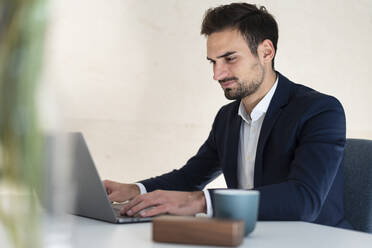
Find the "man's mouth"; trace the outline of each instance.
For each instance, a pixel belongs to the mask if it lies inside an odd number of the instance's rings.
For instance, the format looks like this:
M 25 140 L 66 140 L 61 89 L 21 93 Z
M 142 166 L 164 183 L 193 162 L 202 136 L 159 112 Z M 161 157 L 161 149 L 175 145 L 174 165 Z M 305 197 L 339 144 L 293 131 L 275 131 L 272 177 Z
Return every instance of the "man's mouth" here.
M 222 80 L 219 81 L 222 88 L 225 89 L 231 87 L 235 82 L 236 84 L 237 80 L 236 78 L 231 78 Z

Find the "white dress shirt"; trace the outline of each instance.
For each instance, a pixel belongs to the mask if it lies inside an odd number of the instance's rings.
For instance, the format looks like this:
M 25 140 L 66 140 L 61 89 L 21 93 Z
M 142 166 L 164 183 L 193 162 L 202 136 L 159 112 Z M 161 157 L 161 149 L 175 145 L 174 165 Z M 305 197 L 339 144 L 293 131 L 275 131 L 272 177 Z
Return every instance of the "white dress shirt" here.
M 277 86 L 278 78 L 275 83 L 268 93 L 261 100 L 253 109 L 250 116 L 246 111 L 243 103 L 241 100 L 238 112 L 242 119 L 240 130 L 238 153 L 238 164 L 237 168 L 238 188 L 243 189 L 252 189 L 254 186 L 254 172 L 256 153 L 259 136 L 263 121 L 271 100 Z
M 250 116 L 246 111 L 243 103 L 241 100 L 237 115 L 241 116 L 242 120 L 240 131 L 238 153 L 238 167 L 237 171 L 238 185 L 239 189 L 252 189 L 254 186 L 254 172 L 256 153 L 259 136 L 263 121 L 269 106 L 278 84 L 278 77 L 270 90 L 253 109 Z M 212 216 L 213 212 L 210 195 L 208 189 L 203 190 L 206 200 L 207 216 Z M 140 189 L 140 193 L 144 195 L 147 191 L 143 184 L 139 183 L 135 183 Z

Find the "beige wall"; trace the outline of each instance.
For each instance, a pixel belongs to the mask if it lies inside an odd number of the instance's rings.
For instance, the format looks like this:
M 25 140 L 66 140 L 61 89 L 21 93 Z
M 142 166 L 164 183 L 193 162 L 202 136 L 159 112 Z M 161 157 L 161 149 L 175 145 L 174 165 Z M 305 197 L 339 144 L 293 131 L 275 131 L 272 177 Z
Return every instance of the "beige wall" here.
M 54 123 L 67 130 L 83 131 L 101 176 L 105 178 L 130 182 L 158 174 L 183 165 L 190 156 L 194 154 L 208 135 L 214 116 L 221 105 L 227 103 L 220 88 L 212 79 L 212 68 L 206 61 L 205 38 L 199 35 L 202 16 L 207 8 L 232 1 L 168 0 L 53 0 L 51 4 L 45 63 L 45 81 L 49 86 L 48 96 L 58 100 L 58 109 L 48 108 L 54 115 Z M 276 68 L 291 79 L 337 97 L 344 105 L 347 117 L 347 137 L 372 138 L 371 94 L 372 84 L 370 75 L 372 52 L 372 0 L 344 1 L 329 0 L 325 1 L 268 0 L 254 2 L 265 6 L 276 18 L 279 25 L 279 38 Z M 212 186 L 224 186 L 221 179 Z

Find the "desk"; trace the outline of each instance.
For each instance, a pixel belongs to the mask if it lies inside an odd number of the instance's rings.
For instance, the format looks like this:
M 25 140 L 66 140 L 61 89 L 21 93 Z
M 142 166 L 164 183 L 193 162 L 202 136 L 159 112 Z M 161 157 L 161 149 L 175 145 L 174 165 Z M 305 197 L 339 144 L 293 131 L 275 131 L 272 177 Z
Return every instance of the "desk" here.
M 71 243 L 73 248 L 97 248 L 106 247 L 115 248 L 132 247 L 136 248 L 149 247 L 153 248 L 188 247 L 196 248 L 208 246 L 192 246 L 171 244 L 157 243 L 152 242 L 152 228 L 151 223 L 123 224 L 113 224 L 86 218 L 74 216 L 67 216 L 68 221 L 66 225 L 60 230 L 53 229 L 53 222 L 50 218 L 45 220 L 45 235 L 49 238 L 45 241 L 46 247 L 58 247 L 53 242 L 63 239 L 63 232 L 70 233 L 64 236 L 66 243 Z M 372 248 L 372 234 L 353 231 L 302 222 L 263 222 L 261 221 L 257 223 L 255 231 L 245 239 L 240 247 L 259 248 L 276 248 L 280 247 L 291 248 L 323 248 L 335 247 L 340 248 L 345 247 Z M 4 234 L 0 226 L 0 247 L 9 247 L 4 245 Z

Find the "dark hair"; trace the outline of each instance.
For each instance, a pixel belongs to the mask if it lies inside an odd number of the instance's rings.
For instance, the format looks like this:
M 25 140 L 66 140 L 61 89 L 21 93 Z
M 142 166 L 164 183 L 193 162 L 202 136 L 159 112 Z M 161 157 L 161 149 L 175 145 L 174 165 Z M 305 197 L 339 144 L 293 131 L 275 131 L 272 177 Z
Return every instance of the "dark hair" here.
M 247 42 L 250 49 L 253 55 L 257 56 L 257 48 L 260 43 L 266 39 L 271 40 L 276 51 L 277 51 L 278 33 L 278 26 L 273 16 L 267 12 L 266 8 L 262 5 L 259 9 L 256 5 L 245 3 L 234 3 L 227 5 L 223 5 L 213 8 L 208 9 L 205 13 L 201 29 L 201 34 L 207 36 L 215 32 L 221 31 L 228 28 L 237 28 Z M 274 69 L 274 56 L 272 63 L 272 68 Z

